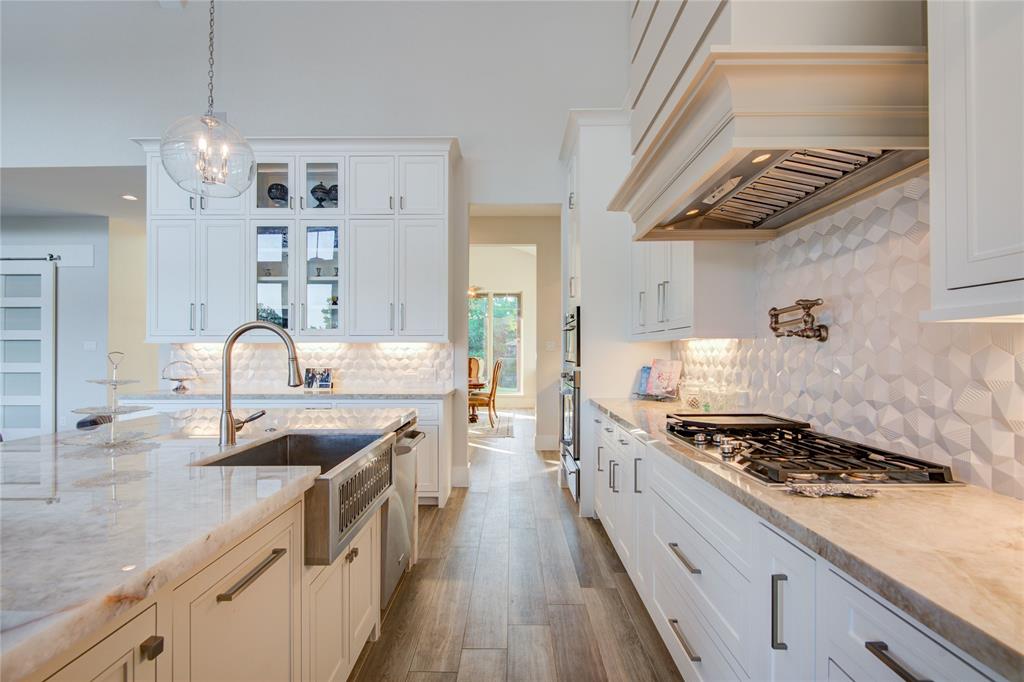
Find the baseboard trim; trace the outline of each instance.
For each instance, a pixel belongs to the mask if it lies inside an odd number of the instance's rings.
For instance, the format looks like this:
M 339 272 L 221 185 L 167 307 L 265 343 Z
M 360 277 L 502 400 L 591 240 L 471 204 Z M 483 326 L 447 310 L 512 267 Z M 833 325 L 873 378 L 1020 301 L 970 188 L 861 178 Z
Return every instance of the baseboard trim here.
M 544 450 L 550 451 L 551 450 L 559 450 L 559 437 L 556 435 L 543 435 L 537 434 L 534 439 L 534 448 L 539 451 Z

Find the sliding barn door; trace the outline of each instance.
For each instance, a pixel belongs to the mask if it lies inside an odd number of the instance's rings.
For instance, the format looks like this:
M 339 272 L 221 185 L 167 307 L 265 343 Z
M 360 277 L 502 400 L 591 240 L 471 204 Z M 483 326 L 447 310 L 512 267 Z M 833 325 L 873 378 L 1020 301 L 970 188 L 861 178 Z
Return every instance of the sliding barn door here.
M 55 287 L 55 263 L 51 261 L 0 261 L 0 433 L 5 441 L 53 432 L 55 428 L 55 348 L 56 340 L 55 317 L 56 292 Z

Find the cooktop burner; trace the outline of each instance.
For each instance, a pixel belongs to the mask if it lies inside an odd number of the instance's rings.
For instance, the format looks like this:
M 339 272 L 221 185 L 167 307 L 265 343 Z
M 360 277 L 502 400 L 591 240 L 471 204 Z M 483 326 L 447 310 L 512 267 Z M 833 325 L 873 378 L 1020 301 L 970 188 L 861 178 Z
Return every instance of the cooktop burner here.
M 761 414 L 689 415 L 669 415 L 666 430 L 669 435 L 681 441 L 698 447 L 711 456 L 717 456 L 731 466 L 768 485 L 783 485 L 789 482 L 812 483 L 862 483 L 876 485 L 899 484 L 947 484 L 955 482 L 948 467 L 811 431 L 807 423 Z

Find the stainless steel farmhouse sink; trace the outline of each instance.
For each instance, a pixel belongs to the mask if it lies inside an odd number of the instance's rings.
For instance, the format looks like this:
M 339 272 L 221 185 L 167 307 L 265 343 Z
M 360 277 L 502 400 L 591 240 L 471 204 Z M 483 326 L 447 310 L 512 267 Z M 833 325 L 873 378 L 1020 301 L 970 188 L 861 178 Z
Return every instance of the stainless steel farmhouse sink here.
M 326 473 L 382 438 L 381 434 L 317 434 L 298 433 L 286 435 L 255 445 L 244 450 L 205 464 L 204 466 L 317 466 L 321 468 L 321 474 Z
M 288 434 L 241 449 L 224 457 L 199 464 L 204 467 L 277 466 L 317 466 L 321 470 L 312 487 L 306 491 L 304 501 L 305 527 L 305 563 L 313 565 L 329 565 L 336 559 L 366 517 L 382 505 L 394 485 L 394 448 L 397 433 L 376 434 L 356 433 L 305 433 Z M 413 420 L 398 431 L 402 433 L 416 424 Z

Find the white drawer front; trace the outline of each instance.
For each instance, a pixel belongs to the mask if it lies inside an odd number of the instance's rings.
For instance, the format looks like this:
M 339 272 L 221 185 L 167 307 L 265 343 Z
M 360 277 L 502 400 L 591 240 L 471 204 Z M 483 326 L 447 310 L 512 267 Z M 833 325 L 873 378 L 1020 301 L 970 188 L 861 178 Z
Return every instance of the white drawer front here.
M 733 664 L 749 674 L 753 668 L 750 660 L 751 647 L 743 644 L 752 640 L 754 620 L 751 616 L 751 583 L 702 537 L 656 493 L 652 495 L 654 551 L 663 556 L 667 577 L 700 611 L 723 646 L 730 652 Z
M 675 512 L 687 520 L 699 534 L 703 537 L 743 575 L 748 578 L 752 575 L 756 533 L 758 522 L 753 514 L 687 470 L 681 465 L 653 447 L 648 447 L 649 455 L 652 463 L 650 484 Z
M 728 662 L 725 652 L 718 643 L 691 600 L 678 590 L 672 577 L 675 568 L 664 553 L 658 552 L 655 557 L 652 583 L 650 587 L 653 620 L 667 646 L 683 677 L 688 682 L 699 680 L 736 680 L 744 678 L 735 672 Z
M 915 679 L 956 682 L 990 679 L 943 645 L 834 571 L 830 568 L 824 571 L 818 602 L 818 613 L 820 648 L 818 657 L 819 665 L 825 666 L 824 674 L 835 675 L 834 670 L 838 666 L 849 678 L 861 682 L 871 680 L 898 680 L 900 669 Z

